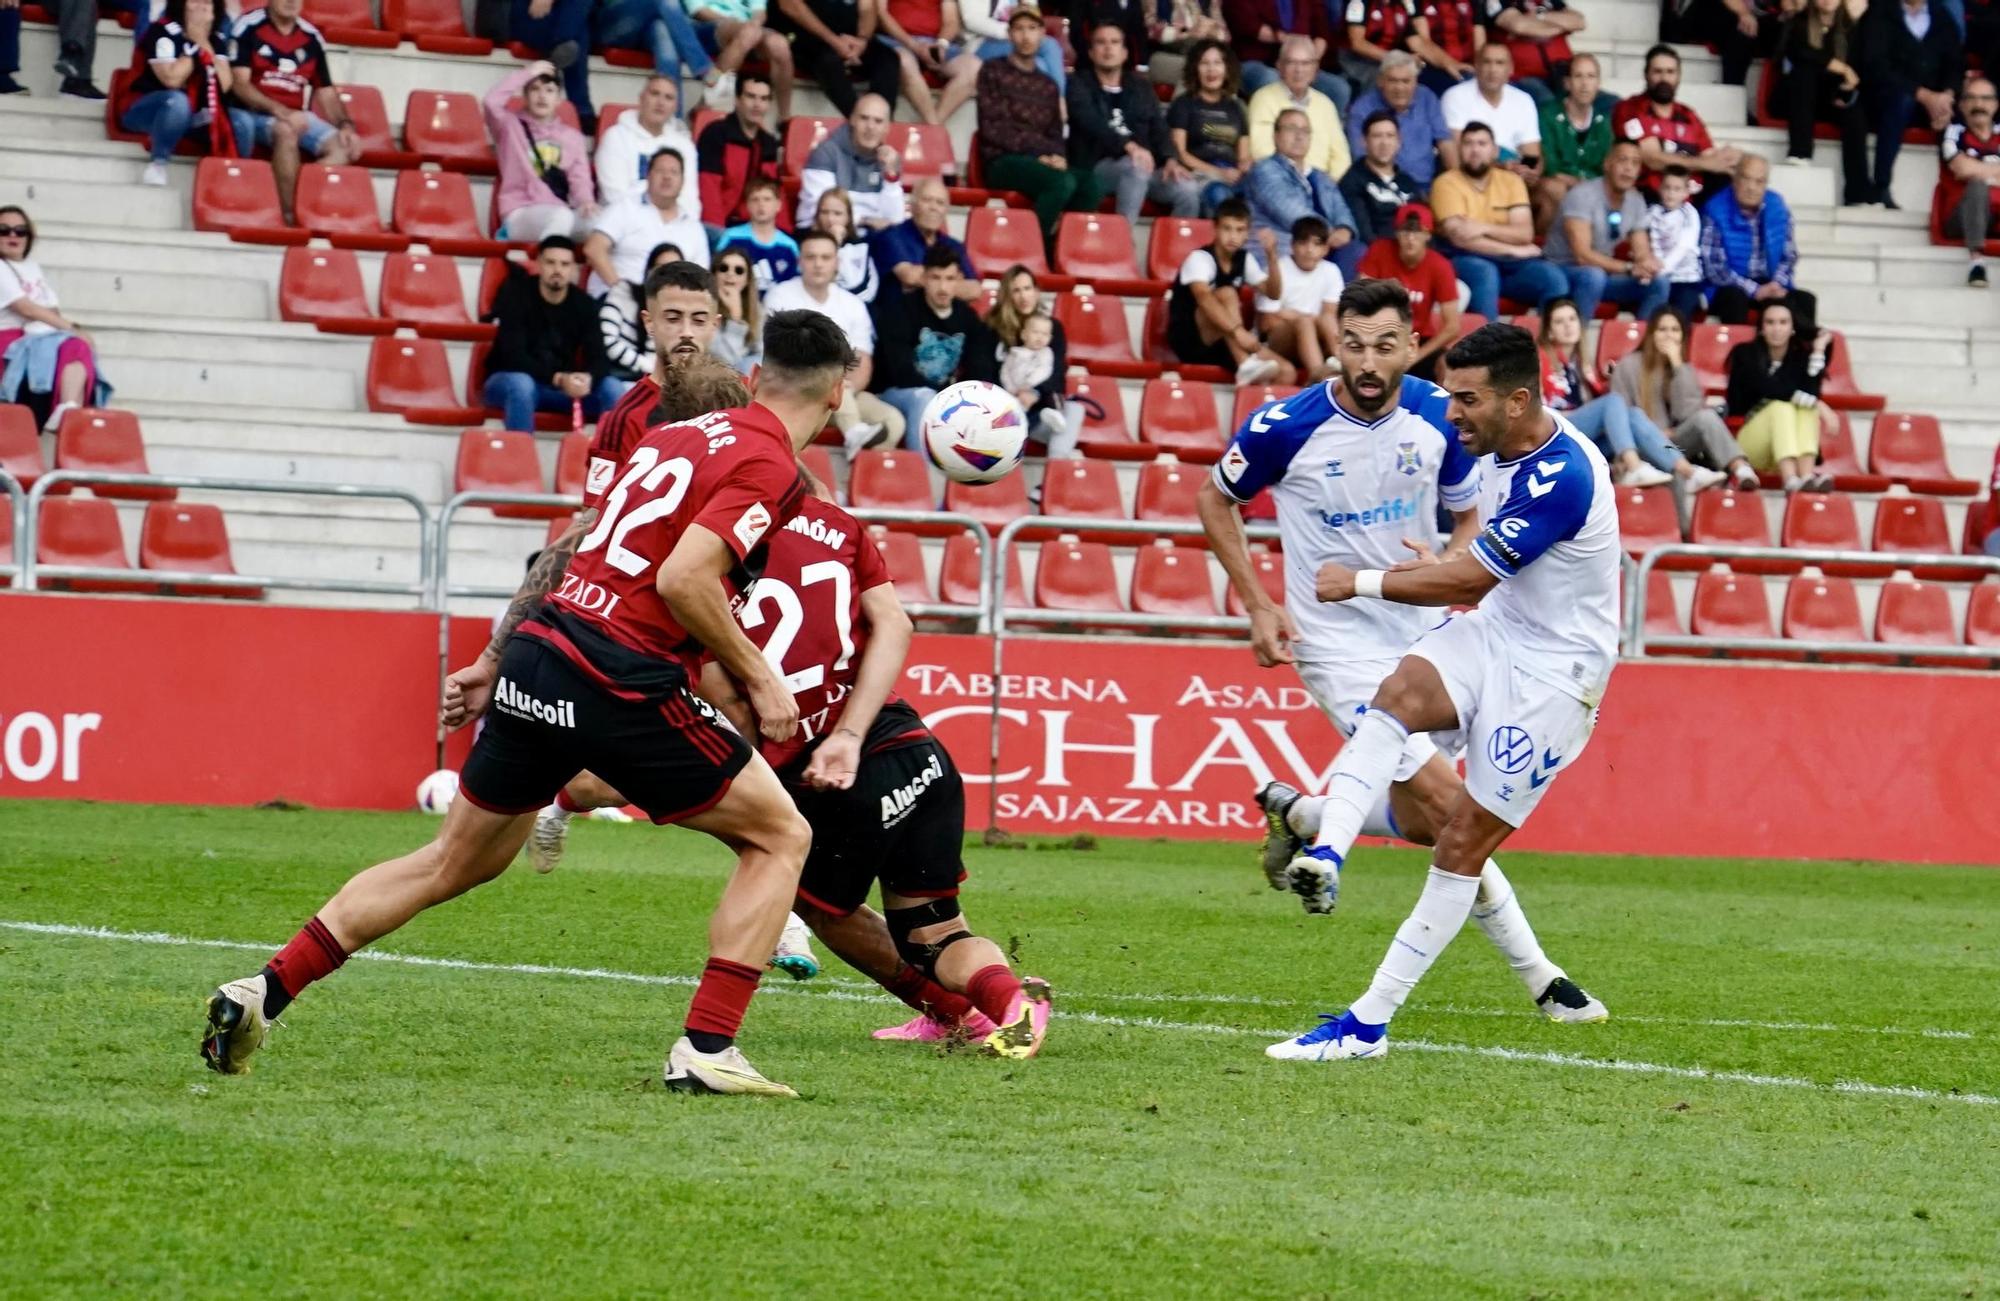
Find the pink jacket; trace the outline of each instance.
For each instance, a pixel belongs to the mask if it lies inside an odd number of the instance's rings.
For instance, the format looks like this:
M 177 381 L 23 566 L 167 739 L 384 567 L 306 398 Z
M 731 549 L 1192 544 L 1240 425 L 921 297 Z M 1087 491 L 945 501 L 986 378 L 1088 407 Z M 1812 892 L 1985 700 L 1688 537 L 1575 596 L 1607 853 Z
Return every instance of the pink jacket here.
M 503 221 L 508 214 L 528 205 L 563 204 L 540 178 L 529 150 L 530 137 L 541 147 L 559 151 L 561 166 L 569 181 L 568 207 L 579 208 L 595 202 L 589 146 L 581 132 L 557 119 L 545 125 L 508 106 L 509 100 L 522 90 L 529 78 L 529 68 L 524 66 L 500 81 L 484 96 L 483 107 L 489 131 L 495 143 L 499 172 L 497 207 Z

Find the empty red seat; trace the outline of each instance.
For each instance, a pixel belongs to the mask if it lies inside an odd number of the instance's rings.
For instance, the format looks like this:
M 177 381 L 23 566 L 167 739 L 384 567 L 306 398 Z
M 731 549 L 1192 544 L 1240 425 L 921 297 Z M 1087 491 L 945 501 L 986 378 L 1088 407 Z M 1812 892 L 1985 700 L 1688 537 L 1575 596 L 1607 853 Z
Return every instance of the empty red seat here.
M 1665 486 L 1651 487 L 1618 487 L 1614 489 L 1621 538 L 1625 551 L 1635 558 L 1656 547 L 1677 544 L 1682 541 L 1679 518 L 1670 489 Z M 1704 561 L 1682 560 L 1680 568 L 1698 568 L 1708 563 Z
M 1689 538 L 1695 544 L 1717 546 L 1770 547 L 1771 539 L 1763 501 L 1756 492 L 1739 492 L 1727 486 L 1695 495 Z M 1728 562 L 1738 573 L 1768 573 L 1796 567 L 1779 562 L 1737 558 Z
M 1869 440 L 1869 461 L 1872 472 L 1909 485 L 1916 492 L 1971 496 L 1978 494 L 1979 482 L 1954 477 L 1948 462 L 1939 422 L 1933 415 L 1883 412 L 1875 417 Z
M 1169 539 L 1160 539 L 1154 545 L 1141 548 L 1135 555 L 1130 604 L 1134 611 L 1152 614 L 1214 617 L 1217 612 L 1206 554 L 1174 546 Z
M 416 90 L 408 94 L 404 122 L 405 147 L 429 161 L 452 171 L 491 175 L 497 171 L 497 164 L 478 100 L 469 93 Z
M 454 475 L 454 492 L 543 494 L 545 490 L 532 433 L 470 428 L 461 434 Z M 521 519 L 548 519 L 572 514 L 573 506 L 491 505 L 494 516 Z
M 1969 645 L 2000 649 L 2000 578 L 1989 577 L 1975 585 L 1970 591 L 1965 622 L 1965 642 Z
M 297 223 L 318 237 L 327 239 L 337 247 L 379 250 L 399 250 L 409 247 L 409 235 L 383 229 L 369 170 L 357 165 L 331 166 L 308 162 L 299 171 L 295 209 Z
M 981 566 L 983 555 L 977 535 L 967 530 L 952 535 L 946 542 L 940 568 L 939 583 L 940 599 L 947 604 L 973 606 L 980 605 Z M 1027 608 L 1029 604 L 1023 580 L 1018 549 L 1010 547 L 1004 559 L 1005 573 L 1005 606 L 1012 609 Z
M 1157 292 L 1161 285 L 1142 276 L 1138 268 L 1136 239 L 1129 223 L 1117 214 L 1068 212 L 1060 219 L 1055 246 L 1056 267 L 1065 275 L 1092 282 L 1102 293 L 1137 294 Z
M 1152 224 L 1145 275 L 1152 279 L 1171 282 L 1176 279 L 1181 266 L 1189 253 L 1213 244 L 1213 223 L 1207 219 L 1191 218 L 1158 218 Z
M 925 567 L 922 544 L 915 534 L 891 530 L 882 525 L 869 525 L 867 534 L 879 551 L 898 597 L 905 602 L 927 603 L 934 600 Z
M 395 169 L 416 168 L 420 161 L 418 155 L 401 147 L 395 138 L 380 90 L 373 85 L 343 84 L 336 87 L 336 93 L 353 123 L 362 148 L 361 155 L 355 161 L 364 166 Z
M 413 253 L 391 253 L 384 259 L 380 290 L 381 315 L 399 325 L 410 328 L 423 337 L 465 341 L 491 341 L 497 327 L 475 322 L 466 310 L 462 283 L 457 263 L 448 256 Z
M 1756 327 L 1749 325 L 1707 321 L 1692 327 L 1692 337 L 1689 347 L 1689 362 L 1694 366 L 1698 380 L 1705 391 L 1719 393 L 1726 390 L 1728 356 L 1733 347 L 1756 337 Z
M 800 176 L 813 149 L 843 124 L 843 119 L 836 117 L 817 117 L 800 114 L 794 116 L 785 123 L 782 142 L 782 176 L 795 180 Z
M 377 338 L 372 344 L 366 378 L 367 403 L 370 411 L 399 413 L 418 423 L 472 425 L 485 418 L 483 407 L 470 407 L 459 404 L 443 343 L 430 339 Z
M 278 284 L 278 306 L 283 320 L 312 323 L 325 332 L 348 334 L 386 335 L 394 332 L 395 322 L 376 317 L 369 309 L 357 259 L 352 251 L 340 248 L 326 249 L 297 247 L 286 249 Z
M 118 570 L 131 570 L 115 504 L 102 498 L 48 497 L 40 504 L 36 540 L 37 565 L 85 567 Z M 45 578 L 37 579 L 41 586 L 54 590 L 86 592 L 158 592 L 156 583 L 119 579 Z
M 891 122 L 884 140 L 902 159 L 902 174 L 907 184 L 911 178 L 941 176 L 956 165 L 956 158 L 947 127 L 917 122 Z M 691 128 L 693 134 L 698 137 L 700 130 Z
M 828 447 L 816 443 L 808 446 L 798 457 L 805 469 L 826 488 L 836 501 L 843 500 L 831 455 Z
M 283 216 L 270 163 L 258 159 L 206 157 L 197 166 L 192 208 L 195 230 L 223 232 L 240 242 L 302 246 L 312 238 L 308 231 L 290 227 Z
M 1298 386 L 1288 385 L 1259 384 L 1255 385 L 1240 385 L 1236 387 L 1229 428 L 1225 432 L 1225 443 L 1243 428 L 1250 415 L 1260 407 L 1272 402 L 1279 401 L 1300 391 Z
M 1080 401 L 1085 413 L 1079 436 L 1081 448 L 1086 455 L 1128 457 L 1143 454 L 1136 446 L 1132 430 L 1127 419 L 1120 386 L 1115 379 L 1086 375 L 1072 377 L 1068 390 L 1071 397 Z
M 1648 637 L 1685 635 L 1680 620 L 1670 574 L 1656 567 L 1649 571 L 1645 592 L 1644 631 Z
M 224 515 L 215 505 L 178 502 L 153 502 L 145 509 L 139 544 L 139 566 L 144 569 L 231 576 L 236 575 Z M 261 599 L 264 593 L 260 586 L 167 585 L 171 594 L 234 599 Z
M 563 435 L 559 444 L 551 490 L 558 494 L 582 496 L 586 487 L 591 436 L 586 431 L 573 431 Z
M 1221 428 L 1212 387 L 1206 382 L 1187 380 L 1169 376 L 1148 381 L 1143 393 L 1138 434 L 1143 443 L 1171 451 L 1184 460 L 1210 462 L 1219 459 L 1230 438 Z
M 1160 363 L 1139 360 L 1133 354 L 1131 337 L 1121 299 L 1081 290 L 1057 296 L 1054 314 L 1064 327 L 1069 361 L 1096 373 L 1131 378 L 1152 378 L 1164 370 Z
M 1827 407 L 1834 417 L 1832 425 L 1822 423 L 1820 429 L 1819 470 L 1833 478 L 1836 488 L 1848 492 L 1876 493 L 1885 491 L 1892 485 L 1889 477 L 1866 472 L 1860 462 L 1856 449 L 1850 417 L 1848 411 Z M 1767 476 L 1766 486 L 1777 486 L 1777 476 Z
M 0 404 L 0 470 L 12 476 L 25 492 L 44 471 L 38 426 L 29 408 L 15 404 Z M 0 495 L 0 515 L 8 512 L 7 498 Z
M 494 49 L 492 41 L 470 35 L 465 26 L 462 8 L 457 0 L 382 0 L 384 26 L 403 33 L 413 39 L 418 49 L 428 52 L 484 56 Z
M 1726 567 L 1716 566 L 1701 574 L 1696 584 L 1690 615 L 1692 635 L 1711 638 L 1772 639 L 1774 634 L 1769 604 L 1761 578 L 1735 574 Z
M 1039 552 L 1035 585 L 1035 605 L 1042 609 L 1081 612 L 1113 612 L 1122 610 L 1111 553 L 1105 544 L 1080 540 L 1070 534 L 1043 543 Z
M 1886 644 L 1897 645 L 1955 646 L 1960 644 L 1946 588 L 1934 583 L 1897 576 L 1884 584 L 1879 594 L 1875 622 L 1875 639 Z M 1970 667 L 1977 662 L 1944 658 L 1915 657 L 1914 662 L 1925 666 Z
M 1044 282 L 1050 273 L 1044 255 L 1042 234 L 1037 217 L 1032 211 L 988 206 L 973 209 L 969 214 L 966 230 L 966 250 L 976 272 L 983 277 L 1000 277 L 1014 265 L 1024 265 L 1035 273 L 1039 283 Z
M 1032 513 L 1024 476 L 1014 472 L 991 484 L 968 484 L 946 480 L 943 507 L 946 511 L 970 516 L 980 522 L 989 532 L 997 534 L 1006 524 Z
M 1807 573 L 1791 578 L 1786 591 L 1782 620 L 1782 636 L 1788 640 L 1828 643 L 1837 642 L 1855 643 L 1870 640 L 1862 620 L 1857 593 L 1850 578 Z M 1817 651 L 1819 658 L 1844 662 L 1892 662 L 1893 658 L 1845 652 Z
M 1182 524 L 1198 524 L 1198 490 L 1207 470 L 1175 461 L 1159 461 L 1144 465 L 1140 470 L 1135 493 L 1134 518 L 1145 522 Z M 1180 545 L 1205 546 L 1205 539 L 1200 533 L 1176 537 Z
M 1249 550 L 1251 564 L 1259 586 L 1270 599 L 1281 605 L 1285 604 L 1285 574 L 1282 554 L 1260 544 L 1252 543 Z M 1241 618 L 1247 614 L 1247 609 L 1235 590 L 1233 585 L 1229 585 L 1225 598 L 1225 613 Z
M 1127 519 L 1116 472 L 1108 462 L 1094 459 L 1055 459 L 1045 462 L 1041 501 L 1042 514 L 1054 518 L 1120 520 Z M 1138 535 L 1105 535 L 1128 543 L 1139 540 Z
M 1949 554 L 1952 550 L 1944 509 L 1939 500 L 1923 497 L 1889 496 L 1878 501 L 1871 545 L 1872 550 L 1911 554 Z
M 861 451 L 849 461 L 849 503 L 853 508 L 928 512 L 937 511 L 937 500 L 928 471 L 921 457 L 914 452 L 891 450 Z M 911 528 L 906 523 L 890 527 Z
M 1646 334 L 1646 323 L 1636 319 L 1622 317 L 1604 322 L 1600 331 L 1594 361 L 1594 370 L 1599 389 L 1608 389 L 1610 385 L 1610 371 L 1617 362 L 1639 348 Z
M 1780 546 L 1792 548 L 1859 551 L 1868 549 L 1862 540 L 1853 498 L 1844 492 L 1816 493 L 1799 492 L 1788 495 L 1780 535 Z M 1813 561 L 1829 574 L 1848 575 L 1867 571 L 1867 567 L 1840 566 Z
M 1841 331 L 1833 330 L 1821 387 L 1821 395 L 1828 405 L 1846 410 L 1881 410 L 1887 403 L 1882 395 L 1865 393 L 1860 389 L 1853 372 L 1849 345 Z
M 302 16 L 317 28 L 328 42 L 368 48 L 390 49 L 400 43 L 400 34 L 393 30 L 384 30 L 377 24 L 370 0 L 306 0 Z
M 392 201 L 392 223 L 397 230 L 427 244 L 434 254 L 498 257 L 507 252 L 507 245 L 486 235 L 480 226 L 467 177 L 454 172 L 424 171 L 399 172 Z
M 54 468 L 58 470 L 91 471 L 139 475 L 151 474 L 138 418 L 130 411 L 96 408 L 75 408 L 66 413 L 57 434 Z M 176 489 L 167 487 L 98 484 L 88 488 L 99 497 L 145 500 L 168 500 L 176 497 Z

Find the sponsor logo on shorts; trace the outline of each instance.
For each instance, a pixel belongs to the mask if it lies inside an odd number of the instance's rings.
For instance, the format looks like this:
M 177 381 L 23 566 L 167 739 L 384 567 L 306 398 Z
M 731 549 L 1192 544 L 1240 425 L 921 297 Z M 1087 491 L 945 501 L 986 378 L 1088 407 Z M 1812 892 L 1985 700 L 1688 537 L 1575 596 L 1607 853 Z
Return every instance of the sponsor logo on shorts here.
M 733 531 L 740 544 L 747 550 L 754 547 L 771 525 L 772 520 L 769 511 L 760 501 L 752 504 L 734 524 Z
M 523 691 L 509 679 L 502 676 L 495 689 L 493 699 L 494 706 L 509 714 L 561 727 L 572 728 L 576 726 L 573 701 L 561 700 L 551 703 L 543 701 Z
M 881 797 L 881 820 L 884 827 L 896 825 L 906 817 L 929 786 L 943 777 L 944 771 L 940 755 L 933 751 L 926 766 L 907 783 Z
M 1513 775 L 1528 767 L 1535 760 L 1535 746 L 1529 734 L 1518 726 L 1507 725 L 1496 729 L 1489 739 L 1487 756 L 1497 770 Z

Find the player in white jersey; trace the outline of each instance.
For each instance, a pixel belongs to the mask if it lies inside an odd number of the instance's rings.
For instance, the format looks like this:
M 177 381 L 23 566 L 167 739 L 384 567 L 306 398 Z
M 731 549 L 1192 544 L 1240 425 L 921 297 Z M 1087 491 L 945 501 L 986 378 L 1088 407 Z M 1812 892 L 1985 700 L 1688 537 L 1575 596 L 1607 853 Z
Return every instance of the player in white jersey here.
M 1411 308 L 1406 290 L 1396 281 L 1363 279 L 1350 283 L 1340 299 L 1337 356 L 1342 376 L 1253 412 L 1200 494 L 1200 511 L 1209 540 L 1252 618 L 1254 653 L 1265 668 L 1288 662 L 1343 736 L 1351 736 L 1380 685 L 1436 616 L 1422 608 L 1379 601 L 1326 603 L 1315 592 L 1324 565 L 1388 569 L 1429 552 L 1418 540 L 1432 535 L 1440 498 L 1456 519 L 1445 559 L 1465 553 L 1478 527 L 1479 467 L 1446 419 L 1445 390 L 1404 374 L 1411 352 Z M 1562 1021 L 1601 1021 L 1606 1011 L 1545 956 L 1505 874 L 1490 860 L 1482 868 L 1474 916 L 1548 1017 Z M 1262 864 L 1273 889 L 1295 888 L 1309 912 L 1331 912 L 1341 863 L 1328 849 L 1304 844 L 1320 830 L 1325 800 L 1272 781 L 1256 793 L 1269 823 Z M 1363 821 L 1364 832 L 1431 846 L 1464 790 L 1456 770 L 1423 731 L 1407 736 L 1388 784 Z M 1286 605 L 1270 602 L 1250 567 L 1238 508 L 1265 489 L 1276 504 L 1286 563 Z
M 1425 888 L 1362 997 L 1313 1029 L 1266 1050 L 1272 1057 L 1313 1060 L 1377 1057 L 1387 1053 L 1387 1022 L 1474 909 L 1484 865 L 1587 743 L 1617 652 L 1618 526 L 1606 464 L 1589 440 L 1541 403 L 1539 360 L 1533 337 L 1516 327 L 1491 323 L 1453 345 L 1442 362 L 1449 419 L 1481 464 L 1480 514 L 1485 524 L 1465 553 L 1385 571 L 1328 563 L 1319 570 L 1315 592 L 1320 601 L 1387 601 L 1423 607 L 1479 602 L 1477 610 L 1450 618 L 1420 637 L 1380 688 L 1336 761 L 1314 847 L 1335 864 L 1346 856 L 1414 732 L 1452 733 L 1466 746 L 1466 789 L 1441 829 Z

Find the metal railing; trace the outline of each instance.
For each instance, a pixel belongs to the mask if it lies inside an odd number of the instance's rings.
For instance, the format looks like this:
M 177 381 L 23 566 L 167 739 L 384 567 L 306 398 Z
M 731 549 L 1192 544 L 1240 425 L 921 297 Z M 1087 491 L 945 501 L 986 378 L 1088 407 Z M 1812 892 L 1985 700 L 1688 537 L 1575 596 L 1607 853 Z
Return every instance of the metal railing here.
M 181 588 L 241 589 L 246 588 L 415 597 L 421 608 L 428 608 L 432 589 L 432 514 L 422 498 L 407 489 L 336 484 L 302 484 L 297 482 L 66 470 L 58 470 L 42 475 L 27 494 L 17 539 L 22 590 L 35 591 L 42 580 L 104 580 L 153 583 Z M 28 540 L 38 529 L 42 502 L 59 485 L 190 489 L 202 491 L 397 501 L 413 508 L 420 531 L 420 573 L 415 583 L 368 579 L 305 578 L 243 574 L 224 575 L 164 570 L 38 564 L 34 548 Z
M 1973 570 L 2000 575 L 2000 558 L 1966 555 L 1893 553 L 1824 549 L 1673 544 L 1653 548 L 1641 557 L 1628 591 L 1624 654 L 1638 658 L 1655 649 L 1752 652 L 1780 652 L 1792 657 L 1808 654 L 1921 657 L 1925 659 L 1964 659 L 1970 667 L 1995 658 L 1991 648 L 1916 643 L 1823 641 L 1787 638 L 1731 638 L 1682 634 L 1670 636 L 1649 634 L 1645 627 L 1647 583 L 1661 561 L 1682 558 L 1716 561 L 1777 561 L 1794 567 L 1836 565 L 1880 571 L 1885 580 L 1897 571 Z M 1761 583 L 1763 574 L 1750 573 L 1741 576 Z
M 0 554 L 0 572 L 11 579 L 22 580 L 32 551 L 26 495 L 17 479 L 5 470 L 0 468 L 0 492 L 4 492 L 6 499 L 5 506 L 11 526 L 11 542 L 8 554 Z

